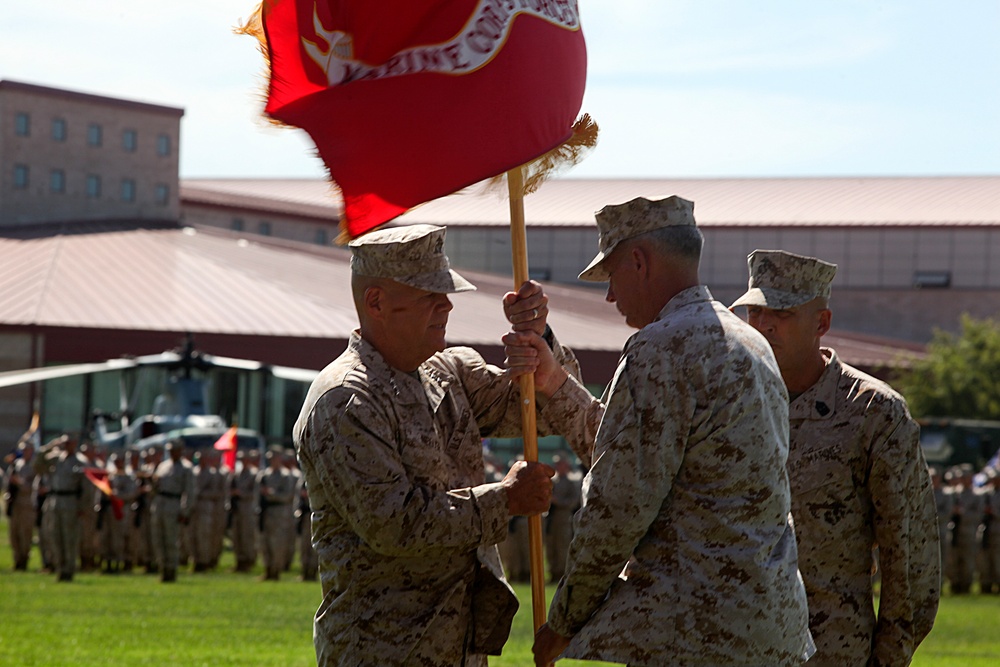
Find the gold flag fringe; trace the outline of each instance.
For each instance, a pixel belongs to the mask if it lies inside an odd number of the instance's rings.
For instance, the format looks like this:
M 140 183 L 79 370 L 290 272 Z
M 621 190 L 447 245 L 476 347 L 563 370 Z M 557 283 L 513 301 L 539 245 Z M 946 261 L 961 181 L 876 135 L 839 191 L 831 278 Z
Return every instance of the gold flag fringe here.
M 263 112 L 269 93 L 270 81 L 272 74 L 269 54 L 265 33 L 263 27 L 263 14 L 264 4 L 273 0 L 263 0 L 254 10 L 246 21 L 239 24 L 233 28 L 233 32 L 238 35 L 246 35 L 255 38 L 258 44 L 258 50 L 264 58 L 264 67 L 261 75 L 262 83 L 258 96 L 261 110 L 261 118 L 268 124 L 280 127 L 292 127 L 287 124 L 273 118 Z
M 564 143 L 530 162 L 520 166 L 524 184 L 522 196 L 530 194 L 538 190 L 545 181 L 559 172 L 579 164 L 597 144 L 600 128 L 589 114 L 585 113 L 573 125 L 571 137 Z M 508 192 L 505 184 L 506 173 L 495 176 L 487 181 L 486 190 L 503 194 Z

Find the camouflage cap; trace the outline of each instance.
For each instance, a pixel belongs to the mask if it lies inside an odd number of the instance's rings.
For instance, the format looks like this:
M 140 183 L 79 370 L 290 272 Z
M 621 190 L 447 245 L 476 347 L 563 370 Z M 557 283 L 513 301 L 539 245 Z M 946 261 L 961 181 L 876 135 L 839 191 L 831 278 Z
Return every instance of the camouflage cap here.
M 664 199 L 650 200 L 640 197 L 634 199 L 626 203 L 606 206 L 594 215 L 599 229 L 599 252 L 583 272 L 579 273 L 579 278 L 585 281 L 600 282 L 609 281 L 609 274 L 602 265 L 605 260 L 619 243 L 647 232 L 666 227 L 696 225 L 693 213 L 694 203 L 673 195 Z
M 837 265 L 814 258 L 778 250 L 758 250 L 753 251 L 748 257 L 749 279 L 747 292 L 738 298 L 730 307 L 745 306 L 761 306 L 776 310 L 782 310 L 799 306 L 819 297 L 829 297 L 831 293 L 830 284 L 836 273 Z
M 445 228 L 426 224 L 419 224 L 392 228 L 371 232 L 348 243 L 352 253 L 351 268 L 354 275 L 388 278 L 396 282 L 416 288 L 437 293 L 452 293 L 476 290 L 474 286 L 452 269 L 444 250 Z

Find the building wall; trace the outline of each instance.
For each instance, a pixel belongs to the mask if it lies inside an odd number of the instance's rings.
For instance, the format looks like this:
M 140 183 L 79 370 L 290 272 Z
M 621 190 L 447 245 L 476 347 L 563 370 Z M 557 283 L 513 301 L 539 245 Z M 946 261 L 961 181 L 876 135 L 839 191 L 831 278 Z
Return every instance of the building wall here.
M 732 228 L 702 227 L 705 238 L 701 277 L 721 302 L 730 303 L 745 290 L 747 282 L 747 255 L 755 249 L 780 249 L 821 258 L 839 265 L 834 284 L 835 328 L 921 342 L 929 341 L 935 329 L 959 332 L 961 315 L 966 312 L 978 318 L 1000 317 L 1000 227 L 886 227 L 828 228 L 748 227 Z M 596 228 L 528 228 L 529 272 L 540 280 L 604 289 L 606 285 L 582 283 L 576 276 L 593 259 L 597 249 Z M 446 249 L 454 267 L 510 274 L 511 269 L 509 229 L 500 228 L 451 227 L 446 238 Z
M 338 233 L 336 221 L 312 221 L 292 216 L 254 210 L 192 204 L 185 204 L 182 215 L 182 223 L 190 225 L 201 225 L 235 231 L 290 240 L 305 243 L 327 246 L 332 244 Z
M 0 456 L 12 451 L 18 439 L 29 426 L 32 413 L 32 406 L 35 396 L 35 388 L 30 385 L 0 388 Z M 35 357 L 31 349 L 36 338 L 26 331 L 0 331 L 0 372 L 29 368 L 33 366 Z
M 179 181 L 180 120 L 183 110 L 4 81 L 0 83 L 0 225 L 16 225 L 65 220 L 122 219 L 177 220 L 180 214 Z M 63 173 L 61 190 L 54 187 L 53 172 Z M 99 128 L 100 145 L 91 144 L 92 127 Z M 134 184 L 131 202 L 124 194 L 127 182 Z M 126 135 L 134 139 L 134 150 L 126 149 Z M 15 183 L 16 173 L 23 177 L 26 168 L 27 182 Z M 27 118 L 27 136 L 18 133 Z M 64 134 L 56 137 L 56 125 L 64 129 Z M 91 184 L 99 182 L 99 189 L 91 190 Z

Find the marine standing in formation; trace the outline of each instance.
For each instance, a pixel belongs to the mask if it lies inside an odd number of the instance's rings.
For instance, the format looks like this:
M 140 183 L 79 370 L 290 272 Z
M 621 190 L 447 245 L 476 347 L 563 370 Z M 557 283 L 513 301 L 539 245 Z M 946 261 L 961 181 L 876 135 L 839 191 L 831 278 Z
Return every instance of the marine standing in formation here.
M 919 441 L 919 427 L 910 416 L 904 399 L 885 383 L 841 362 L 833 349 L 821 346 L 821 339 L 830 329 L 829 297 L 836 266 L 818 259 L 781 251 L 756 250 L 749 255 L 749 290 L 732 304 L 747 307 L 748 322 L 765 336 L 773 350 L 790 395 L 790 453 L 787 464 L 792 490 L 792 511 L 799 548 L 799 565 L 808 593 L 810 628 L 818 650 L 809 663 L 834 667 L 909 664 L 917 647 L 931 629 L 937 609 L 941 583 L 938 521 L 933 490 Z M 881 580 L 878 614 L 873 607 L 873 552 L 877 549 Z
M 182 524 L 187 524 L 191 511 L 197 501 L 193 467 L 183 456 L 182 444 L 171 442 L 166 447 L 169 457 L 158 465 L 152 477 L 154 493 L 151 509 L 152 543 L 162 581 L 168 583 L 175 581 L 180 558 L 180 531 Z
M 78 441 L 74 435 L 63 435 L 41 447 L 34 461 L 36 473 L 48 475 L 49 488 L 43 510 L 52 520 L 51 533 L 53 540 L 54 565 L 58 570 L 58 581 L 72 581 L 80 552 L 80 533 L 81 519 L 92 502 L 91 485 L 85 479 L 84 470 L 89 463 L 77 450 Z
M 8 522 L 8 530 L 13 556 L 15 570 L 27 570 L 36 518 L 35 502 L 33 496 L 33 488 L 35 473 L 32 463 L 34 455 L 34 447 L 30 440 L 18 443 L 19 457 L 12 463 L 6 478 L 4 492 Z
M 294 546 L 293 504 L 296 499 L 296 480 L 285 465 L 283 450 L 279 447 L 272 447 L 266 454 L 267 467 L 259 472 L 257 478 L 260 538 L 265 569 L 264 580 L 278 580 L 290 561 Z

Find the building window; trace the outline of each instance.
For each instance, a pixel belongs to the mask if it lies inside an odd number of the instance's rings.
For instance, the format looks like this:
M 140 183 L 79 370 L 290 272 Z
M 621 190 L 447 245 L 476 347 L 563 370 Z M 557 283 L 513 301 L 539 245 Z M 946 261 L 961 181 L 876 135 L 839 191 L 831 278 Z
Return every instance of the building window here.
M 920 289 L 941 289 L 950 287 L 951 279 L 951 271 L 925 271 L 919 270 L 914 272 L 913 283 L 914 287 Z
M 170 191 L 169 186 L 165 184 L 157 184 L 155 190 L 155 197 L 157 205 L 164 206 L 168 205 Z
M 233 218 L 231 222 L 231 230 L 239 232 L 243 231 L 245 226 L 243 218 Z
M 136 183 L 134 179 L 126 179 L 128 178 L 122 180 L 121 185 L 121 200 L 124 202 L 134 202 L 136 198 Z
M 30 115 L 25 112 L 20 112 L 15 115 L 15 132 L 17 136 L 23 136 L 25 137 L 30 136 Z
M 55 118 L 52 122 L 52 139 L 57 142 L 65 142 L 67 138 L 67 124 L 65 119 L 59 118 Z
M 131 153 L 136 152 L 138 142 L 137 135 L 137 131 L 129 129 L 123 131 L 122 139 L 123 143 L 123 149 L 127 152 Z
M 92 123 L 88 125 L 87 138 L 87 142 L 89 146 L 98 147 L 102 145 L 103 141 L 103 130 L 101 125 L 96 123 Z
M 64 193 L 66 188 L 66 183 L 65 172 L 60 169 L 54 169 L 50 171 L 50 192 L 55 193 Z
M 92 199 L 100 198 L 101 194 L 101 179 L 99 175 L 89 174 L 86 178 L 86 194 L 87 198 Z
M 170 156 L 171 152 L 171 136 L 164 134 L 160 134 L 157 138 L 157 155 L 163 157 Z
M 14 164 L 14 188 L 20 190 L 27 189 L 29 184 L 29 169 L 27 165 L 21 164 Z
M 316 230 L 315 237 L 315 243 L 318 245 L 325 246 L 328 242 L 328 235 L 326 229 L 321 228 Z
M 270 236 L 272 232 L 271 223 L 267 221 L 260 221 L 258 227 L 258 234 L 266 236 Z

